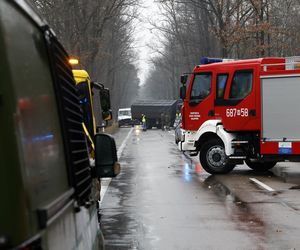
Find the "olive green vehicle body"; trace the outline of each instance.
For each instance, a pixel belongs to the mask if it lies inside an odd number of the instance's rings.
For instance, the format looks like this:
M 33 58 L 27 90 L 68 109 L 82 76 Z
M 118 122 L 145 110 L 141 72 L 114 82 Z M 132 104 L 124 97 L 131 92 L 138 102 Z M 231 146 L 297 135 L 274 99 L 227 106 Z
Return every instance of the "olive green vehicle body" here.
M 64 134 L 58 108 L 56 90 L 53 85 L 54 81 L 46 34 L 54 36 L 44 23 L 24 1 L 0 0 L 0 71 L 1 75 L 0 94 L 0 194 L 0 249 L 19 248 L 36 245 L 44 249 L 101 249 L 103 241 L 97 218 L 97 211 L 95 203 L 89 206 L 87 202 L 79 202 L 76 197 L 80 197 L 70 176 L 64 141 Z M 88 155 L 86 149 L 81 149 L 81 154 Z M 71 69 L 61 69 L 67 71 L 72 74 Z M 78 132 L 84 136 L 83 130 Z

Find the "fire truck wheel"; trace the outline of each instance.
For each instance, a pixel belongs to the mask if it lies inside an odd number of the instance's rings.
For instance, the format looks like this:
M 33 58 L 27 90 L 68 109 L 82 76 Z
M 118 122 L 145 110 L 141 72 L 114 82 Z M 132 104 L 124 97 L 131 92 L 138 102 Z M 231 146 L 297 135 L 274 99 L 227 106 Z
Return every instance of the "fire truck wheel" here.
M 225 174 L 231 171 L 235 166 L 236 165 L 228 164 L 224 146 L 222 141 L 219 139 L 212 139 L 203 144 L 203 145 L 200 151 L 200 162 L 202 166 L 208 173 L 215 174 Z
M 246 159 L 245 162 L 246 163 L 248 167 L 257 172 L 264 172 L 272 168 L 276 165 L 277 162 L 253 162 L 248 159 Z

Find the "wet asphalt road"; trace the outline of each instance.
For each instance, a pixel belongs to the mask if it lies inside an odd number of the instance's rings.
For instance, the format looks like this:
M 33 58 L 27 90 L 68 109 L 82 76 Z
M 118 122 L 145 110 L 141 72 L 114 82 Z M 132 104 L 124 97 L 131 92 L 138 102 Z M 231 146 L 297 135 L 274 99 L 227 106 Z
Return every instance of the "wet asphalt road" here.
M 299 191 L 295 184 L 284 183 L 270 172 L 262 175 L 256 175 L 244 166 L 236 168 L 231 174 L 223 176 L 211 176 L 204 171 L 196 158 L 192 159 L 179 152 L 174 142 L 174 137 L 171 132 L 158 130 L 148 130 L 144 132 L 139 129 L 134 128 L 120 157 L 122 168 L 121 174 L 111 182 L 103 199 L 101 207 L 101 226 L 105 240 L 107 249 L 191 249 L 300 249 L 300 204 Z M 255 177 L 274 188 L 278 192 L 268 193 L 258 188 L 249 181 L 249 177 Z M 115 136 L 119 148 L 131 128 L 122 128 Z

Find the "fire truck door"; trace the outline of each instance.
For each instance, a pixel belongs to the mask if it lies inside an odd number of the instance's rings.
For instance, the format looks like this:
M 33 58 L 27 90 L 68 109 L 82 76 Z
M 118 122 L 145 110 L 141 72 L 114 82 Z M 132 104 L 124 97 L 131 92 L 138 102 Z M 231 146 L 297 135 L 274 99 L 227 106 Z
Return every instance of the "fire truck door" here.
M 195 131 L 198 130 L 203 123 L 204 122 L 209 119 L 209 116 L 214 116 L 213 104 L 214 100 L 214 96 L 212 93 L 212 82 L 213 74 L 210 72 L 202 72 L 200 73 L 195 73 L 192 78 L 192 82 L 190 90 L 187 97 L 188 104 L 186 110 L 186 126 L 187 130 L 191 130 Z
M 216 79 L 216 89 L 215 112 L 216 118 L 220 118 L 222 121 L 225 129 L 231 131 L 239 131 L 254 130 L 259 129 L 259 123 L 256 118 L 256 98 L 255 89 L 257 88 L 254 83 L 255 75 L 254 76 L 255 70 L 253 69 L 246 68 L 244 69 L 240 69 L 233 72 L 227 73 L 218 73 Z

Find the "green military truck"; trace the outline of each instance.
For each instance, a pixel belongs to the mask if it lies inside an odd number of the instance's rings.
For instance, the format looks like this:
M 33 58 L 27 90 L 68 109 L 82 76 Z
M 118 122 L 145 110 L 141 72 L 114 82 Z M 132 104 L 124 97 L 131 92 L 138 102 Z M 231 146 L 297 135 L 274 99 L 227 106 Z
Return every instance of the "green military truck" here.
M 141 120 L 142 115 L 146 115 L 146 120 L 147 128 L 150 129 L 153 127 L 161 128 L 164 126 L 172 126 L 174 123 L 176 116 L 176 114 L 177 100 L 137 100 L 131 105 L 131 109 L 132 119 L 135 120 Z
M 87 148 L 88 142 L 83 127 L 83 117 L 79 96 L 68 60 L 68 55 L 51 30 L 36 14 L 30 6 L 21 0 L 1 0 L 0 5 L 0 70 L 1 74 L 0 95 L 0 195 L 1 199 L 0 212 L 0 249 L 102 249 L 103 242 L 97 218 L 97 189 L 92 189 L 94 181 L 104 176 L 115 176 L 114 168 L 117 164 L 117 159 L 115 142 L 109 135 L 101 134 L 96 134 L 94 138 L 95 146 L 95 166 L 91 166 Z M 100 100 L 105 104 L 103 109 L 109 109 L 109 99 L 108 95 L 102 95 L 107 100 Z

